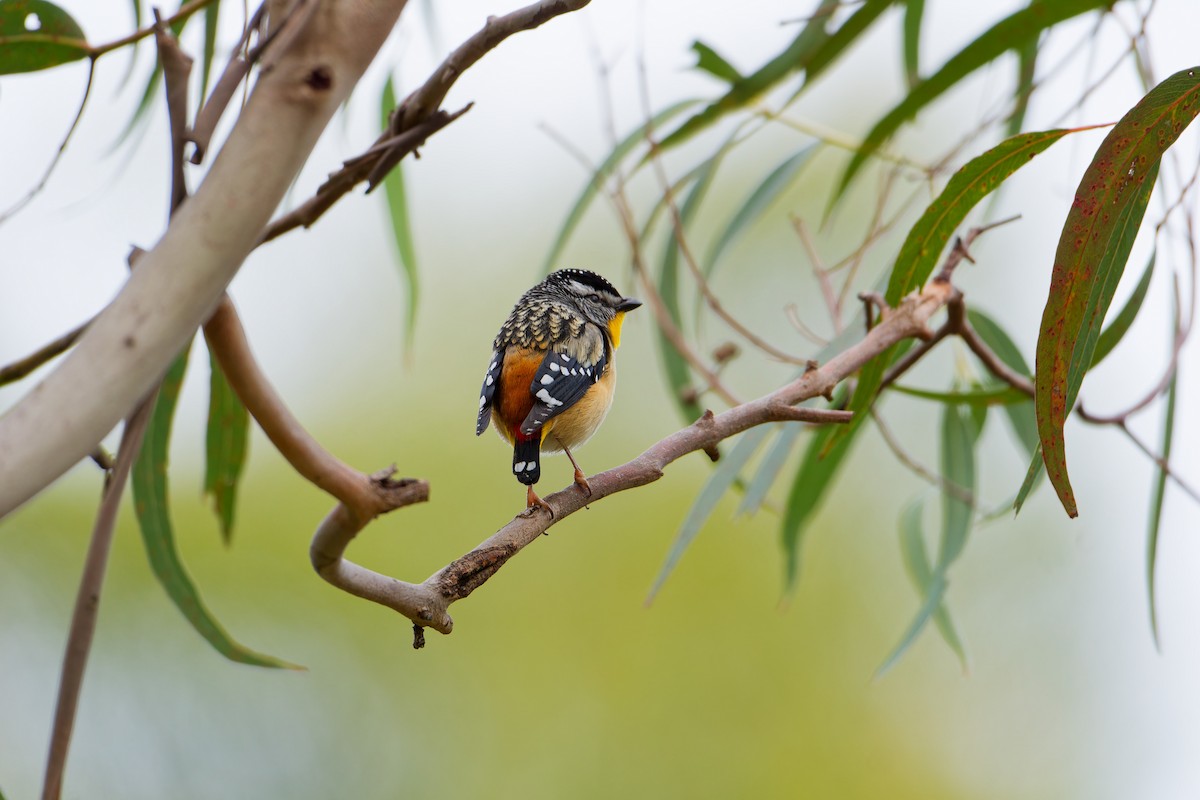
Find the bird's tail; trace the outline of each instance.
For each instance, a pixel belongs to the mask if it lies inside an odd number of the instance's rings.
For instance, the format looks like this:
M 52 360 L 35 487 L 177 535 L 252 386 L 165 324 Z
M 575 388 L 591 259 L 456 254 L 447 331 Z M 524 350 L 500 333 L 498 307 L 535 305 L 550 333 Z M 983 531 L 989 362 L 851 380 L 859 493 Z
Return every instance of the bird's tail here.
M 528 485 L 536 484 L 540 477 L 540 456 L 541 432 L 537 431 L 532 437 L 525 438 L 518 432 L 514 442 L 513 461 L 513 471 L 518 480 L 523 484 Z

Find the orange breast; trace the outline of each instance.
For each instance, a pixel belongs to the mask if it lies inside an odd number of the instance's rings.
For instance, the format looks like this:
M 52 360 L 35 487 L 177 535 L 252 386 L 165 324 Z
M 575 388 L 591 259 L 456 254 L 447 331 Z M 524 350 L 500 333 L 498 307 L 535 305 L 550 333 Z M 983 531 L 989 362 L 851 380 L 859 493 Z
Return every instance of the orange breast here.
M 534 399 L 530 391 L 530 385 L 545 355 L 544 351 L 510 346 L 506 351 L 497 393 L 498 397 L 493 408 L 493 418 L 500 433 L 510 442 L 514 440 L 521 424 L 533 407 Z

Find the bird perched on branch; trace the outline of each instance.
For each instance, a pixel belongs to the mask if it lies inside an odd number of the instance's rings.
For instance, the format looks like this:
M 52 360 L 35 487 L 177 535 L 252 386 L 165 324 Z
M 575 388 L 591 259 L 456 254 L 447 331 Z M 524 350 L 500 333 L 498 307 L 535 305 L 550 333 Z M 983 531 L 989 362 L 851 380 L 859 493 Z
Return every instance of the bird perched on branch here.
M 539 506 L 554 514 L 533 489 L 540 477 L 542 455 L 564 451 L 575 468 L 574 482 L 590 496 L 591 488 L 570 451 L 586 442 L 598 428 L 611 406 L 615 383 L 614 354 L 619 344 L 624 315 L 642 304 L 639 300 L 622 296 L 607 279 L 591 271 L 568 269 L 555 272 L 521 296 L 493 342 L 493 353 L 480 394 L 476 434 L 482 434 L 491 419 L 500 435 L 513 446 L 513 473 L 527 488 L 527 508 Z

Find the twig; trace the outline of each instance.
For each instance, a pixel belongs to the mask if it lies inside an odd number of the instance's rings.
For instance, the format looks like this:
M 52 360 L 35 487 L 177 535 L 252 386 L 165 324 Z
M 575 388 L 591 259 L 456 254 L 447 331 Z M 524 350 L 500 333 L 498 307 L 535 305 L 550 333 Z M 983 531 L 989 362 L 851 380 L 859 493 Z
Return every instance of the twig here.
M 488 18 L 483 28 L 457 48 L 434 72 L 421 87 L 406 98 L 392 114 L 389 126 L 363 155 L 347 161 L 341 170 L 331 174 L 315 195 L 295 210 L 284 215 L 266 227 L 261 242 L 269 241 L 297 227 L 309 227 L 330 207 L 362 181 L 370 179 L 372 188 L 405 156 L 424 144 L 427 137 L 449 124 L 471 108 L 471 104 L 452 114 L 438 109 L 449 90 L 462 73 L 512 34 L 535 28 L 555 17 L 586 6 L 591 0 L 543 0 L 503 16 Z
M 95 72 L 95 59 L 91 58 L 89 62 L 84 92 L 77 111 L 67 131 L 55 153 L 38 182 L 22 197 L 11 206 L 0 213 L 0 225 L 5 222 L 27 205 L 43 190 L 61 159 L 81 119 L 87 103 L 93 83 Z
M 40 348 L 31 354 L 0 368 L 0 387 L 22 379 L 47 362 L 69 349 L 86 329 L 92 320 L 88 320 Z
M 709 308 L 736 332 L 750 343 L 768 355 L 783 362 L 802 366 L 808 361 L 778 349 L 748 329 L 738 320 L 726 311 L 711 289 L 692 252 L 670 182 L 661 161 L 659 148 L 650 121 L 651 115 L 647 107 L 646 116 L 645 138 L 649 148 L 649 156 L 659 182 L 663 200 L 671 217 L 673 237 L 685 262 Z
M 840 311 L 840 304 L 830 279 L 830 273 L 824 266 L 806 225 L 801 217 L 795 214 L 791 214 L 790 219 L 799 239 L 810 259 L 813 274 L 817 281 L 823 297 L 834 331 L 835 336 L 840 334 L 843 329 L 843 324 Z
M 105 44 L 88 48 L 88 53 L 94 60 L 107 53 L 138 41 L 154 34 L 157 23 L 136 31 L 126 36 Z M 217 0 L 193 0 L 180 6 L 176 13 L 162 20 L 163 25 L 170 26 L 189 17 L 196 12 L 211 4 Z
M 906 452 L 880 414 L 872 407 L 870 413 L 884 441 L 898 461 L 919 477 L 949 495 L 973 508 L 975 507 L 975 499 L 971 491 L 919 463 Z
M 142 402 L 127 421 L 115 465 L 106 484 L 92 533 L 77 594 L 62 668 L 41 800 L 57 800 L 61 796 L 62 782 L 84 673 L 97 622 L 101 591 L 114 533 L 117 513 L 127 478 L 140 447 L 153 404 L 153 395 Z
M 266 6 L 264 1 L 245 25 L 240 39 L 233 49 L 230 58 L 209 95 L 198 112 L 188 139 L 195 145 L 190 160 L 194 164 L 200 164 L 207 150 L 216 127 L 236 89 L 249 72 L 252 62 L 250 52 L 243 56 L 243 50 L 247 47 L 250 37 L 257 32 L 261 35 L 261 26 L 264 20 Z
M 188 101 L 188 83 L 193 60 L 182 51 L 176 38 L 165 25 L 157 8 L 152 8 L 155 19 L 155 38 L 162 67 L 171 142 L 170 146 L 171 162 L 171 191 L 169 208 L 172 214 L 179 208 L 188 195 L 184 165 L 183 151 L 187 137 Z

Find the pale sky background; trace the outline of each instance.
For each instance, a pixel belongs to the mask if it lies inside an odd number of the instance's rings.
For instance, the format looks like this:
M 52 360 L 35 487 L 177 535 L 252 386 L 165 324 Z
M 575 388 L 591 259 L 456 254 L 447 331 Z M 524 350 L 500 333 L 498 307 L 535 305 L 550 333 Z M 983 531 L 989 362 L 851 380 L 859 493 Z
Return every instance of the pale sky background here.
M 401 364 L 403 290 L 395 275 L 384 214 L 379 199 L 348 196 L 308 234 L 292 234 L 255 252 L 231 287 L 261 363 L 303 420 L 335 417 L 348 394 L 359 394 L 378 363 L 421 382 L 438 373 L 440 361 L 484 365 L 485 349 L 506 306 L 530 282 L 586 175 L 538 126 L 550 125 L 598 162 L 608 148 L 597 59 L 610 63 L 615 126 L 624 134 L 642 118 L 637 59 L 643 59 L 656 109 L 682 97 L 714 95 L 717 84 L 692 69 L 691 41 L 708 41 L 740 69 L 754 69 L 794 34 L 795 26 L 766 23 L 798 17 L 806 4 L 760 0 L 739 4 L 677 0 L 595 0 L 588 9 L 506 42 L 460 80 L 446 102 L 451 110 L 473 100 L 476 108 L 428 143 L 419 161 L 406 163 L 423 291 L 414 362 Z M 1044 487 L 1026 522 L 1072 554 L 1089 584 L 1105 586 L 1105 602 L 1072 633 L 1104 655 L 1079 682 L 1103 701 L 1094 728 L 1071 733 L 1095 738 L 1094 752 L 1114 753 L 1113 764 L 1095 764 L 1095 784 L 1080 796 L 1182 798 L 1200 795 L 1200 692 L 1194 679 L 1200 667 L 1200 595 L 1194 576 L 1200 561 L 1200 512 L 1178 489 L 1169 487 L 1159 560 L 1158 597 L 1163 654 L 1156 653 L 1148 631 L 1144 583 L 1144 531 L 1150 464 L 1116 433 L 1068 425 L 1068 454 L 1083 516 L 1070 523 Z M 136 99 L 142 68 L 123 92 L 124 55 L 102 61 L 82 125 L 47 189 L 15 219 L 0 228 L 0 364 L 21 356 L 98 311 L 121 286 L 129 244 L 152 245 L 164 226 L 166 121 L 155 112 L 137 150 L 110 146 Z M 1021 222 L 982 241 L 977 252 L 994 258 L 959 273 L 967 298 L 982 297 L 1006 320 L 1030 362 L 1055 244 L 1067 204 L 1102 132 L 1067 138 L 1013 180 L 1002 209 L 1024 215 Z M 84 82 L 83 66 L 0 79 L 0 207 L 6 207 L 36 181 L 69 123 Z M 891 11 L 872 37 L 813 88 L 801 108 L 803 117 L 854 138 L 902 95 L 897 11 Z M 422 17 L 426 4 L 413 3 L 386 51 L 363 79 L 344 119 L 334 120 L 295 187 L 294 199 L 305 198 L 336 164 L 369 144 L 377 127 L 377 96 L 387 67 L 394 67 L 401 95 L 411 89 L 439 57 Z M 1165 363 L 1170 275 L 1161 258 L 1147 309 L 1110 364 L 1085 383 L 1082 396 L 1090 409 L 1114 411 L 1140 395 Z M 903 130 L 893 148 L 916 155 L 936 153 L 968 131 L 1008 85 L 1013 64 L 1003 59 Z M 1064 121 L 1059 112 L 1087 84 L 1080 68 L 1036 100 L 1026 125 L 1032 129 L 1115 121 L 1138 95 L 1129 69 Z M 929 1 L 922 62 L 927 72 L 955 52 L 989 20 L 1023 3 Z M 1197 11 L 1191 0 L 1159 0 L 1149 31 L 1158 79 L 1196 63 Z M 1196 404 L 1200 355 L 1193 341 L 1183 355 L 1174 465 L 1193 485 L 1200 484 Z M 1005 605 L 1039 593 L 1033 563 L 998 579 L 982 556 L 960 566 L 961 582 L 993 581 L 981 608 L 994 604 L 1003 626 L 1022 624 Z M 568 257 L 602 247 L 613 262 L 586 265 L 627 281 L 627 260 L 610 213 L 597 202 Z M 472 0 L 438 5 L 437 29 L 443 49 L 460 41 L 502 6 Z M 93 41 L 106 41 L 129 31 L 127 3 L 65 3 Z M 742 285 L 741 312 L 784 330 L 777 297 Z M 434 316 L 459 313 L 470 351 L 433 344 Z M 631 320 L 627 341 L 641 340 L 643 373 L 658 392 L 649 317 Z M 203 375 L 189 380 L 179 415 L 194 430 L 205 413 Z M 1054 64 L 1091 29 L 1090 18 L 1058 35 L 1041 62 Z M 1088 75 L 1104 70 L 1126 42 L 1107 25 Z M 1126 297 L 1148 255 L 1141 241 L 1116 301 Z M 201 458 L 200 437 L 178 437 L 176 463 Z M 436 388 L 469 410 L 476 396 L 474 384 Z M 1158 413 L 1150 412 L 1135 425 L 1146 441 L 1157 442 Z M 1195 164 L 1198 138 L 1194 129 L 1179 144 L 1183 164 Z M 10 406 L 34 383 L 0 389 L 0 409 Z M 983 530 L 972 547 L 998 547 L 999 527 Z M 997 457 L 1013 477 L 1023 469 L 1008 452 Z M 787 231 L 754 230 L 765 241 L 780 241 Z M 446 448 L 473 447 L 472 437 L 446 442 Z M 730 204 L 745 194 L 744 184 L 728 192 Z M 149 46 L 139 52 L 139 67 L 149 65 Z M 1147 220 L 1162 213 L 1156 196 Z M 907 442 L 921 431 L 901 430 Z

